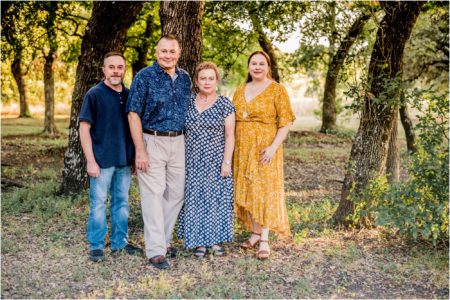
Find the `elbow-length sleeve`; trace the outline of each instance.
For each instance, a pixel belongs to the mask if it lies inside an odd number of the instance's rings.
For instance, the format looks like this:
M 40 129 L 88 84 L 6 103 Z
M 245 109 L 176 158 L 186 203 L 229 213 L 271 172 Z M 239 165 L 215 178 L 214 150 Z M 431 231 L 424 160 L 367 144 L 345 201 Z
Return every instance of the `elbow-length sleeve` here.
M 285 87 L 281 85 L 279 85 L 279 90 L 278 95 L 275 100 L 275 106 L 277 114 L 277 127 L 280 128 L 294 122 L 296 118 L 292 111 L 292 109 L 289 96 Z

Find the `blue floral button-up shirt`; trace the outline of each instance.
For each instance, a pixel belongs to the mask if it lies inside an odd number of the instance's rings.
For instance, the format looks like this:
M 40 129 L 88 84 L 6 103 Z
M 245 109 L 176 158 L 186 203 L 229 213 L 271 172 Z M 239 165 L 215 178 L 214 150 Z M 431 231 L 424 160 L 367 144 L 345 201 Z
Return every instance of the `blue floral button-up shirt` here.
M 191 81 L 187 72 L 177 67 L 176 67 L 174 79 L 160 67 L 156 61 L 151 66 L 147 67 L 138 72 L 133 80 L 128 98 L 126 112 L 136 112 L 140 116 L 143 128 L 158 131 L 179 131 L 184 129 L 186 112 L 188 106 L 191 89 Z

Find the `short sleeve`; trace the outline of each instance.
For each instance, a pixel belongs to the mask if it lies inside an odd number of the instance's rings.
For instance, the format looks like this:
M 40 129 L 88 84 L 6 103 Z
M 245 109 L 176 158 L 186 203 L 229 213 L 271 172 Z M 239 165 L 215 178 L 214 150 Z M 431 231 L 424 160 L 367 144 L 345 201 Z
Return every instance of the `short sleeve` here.
M 145 83 L 142 73 L 138 73 L 135 77 L 133 81 L 129 92 L 127 104 L 126 108 L 126 112 L 137 112 L 141 117 L 145 107 L 148 91 L 148 87 Z
M 79 121 L 85 121 L 91 124 L 95 124 L 95 96 L 93 93 L 89 92 L 85 95 L 79 115 Z
M 229 98 L 225 97 L 223 97 L 223 103 L 222 116 L 224 119 L 233 113 L 237 112 L 236 111 L 236 109 L 232 102 L 231 102 Z
M 290 123 L 293 123 L 295 120 L 295 116 L 292 111 L 290 100 L 289 96 L 285 87 L 279 84 L 279 88 L 278 97 L 275 98 L 275 106 L 277 113 L 277 124 L 278 128 L 284 127 Z

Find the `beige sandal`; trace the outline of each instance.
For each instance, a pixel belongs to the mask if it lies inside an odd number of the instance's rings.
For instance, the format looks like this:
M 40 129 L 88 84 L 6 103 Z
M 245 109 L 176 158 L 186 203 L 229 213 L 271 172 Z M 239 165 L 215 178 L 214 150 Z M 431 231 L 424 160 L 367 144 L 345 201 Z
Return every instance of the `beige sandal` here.
M 250 241 L 250 238 L 246 240 L 239 246 L 243 249 L 246 250 L 252 248 L 254 248 L 259 241 L 260 243 L 260 239 L 259 239 L 252 244 Z M 259 233 L 252 232 L 252 235 L 261 236 L 261 234 Z
M 270 254 L 270 249 L 268 250 L 258 250 L 256 254 L 257 258 L 261 260 L 264 260 L 269 258 Z M 269 245 L 269 241 L 267 240 L 259 240 L 259 242 L 260 244 L 265 242 L 266 243 Z

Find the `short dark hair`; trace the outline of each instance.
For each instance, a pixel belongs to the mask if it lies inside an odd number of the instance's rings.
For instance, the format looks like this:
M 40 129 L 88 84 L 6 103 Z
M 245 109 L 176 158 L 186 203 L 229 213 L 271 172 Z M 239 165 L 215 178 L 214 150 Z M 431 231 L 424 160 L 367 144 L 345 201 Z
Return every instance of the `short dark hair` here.
M 103 65 L 105 64 L 105 60 L 110 57 L 114 56 L 118 56 L 122 58 L 126 64 L 126 59 L 124 55 L 122 53 L 118 52 L 111 51 L 113 52 L 109 52 L 105 54 L 103 61 Z
M 256 51 L 251 54 L 248 59 L 248 65 L 249 65 L 251 58 L 255 55 L 260 54 L 265 57 L 266 60 L 268 64 L 269 69 L 268 76 L 268 77 L 272 79 L 271 64 L 270 56 L 267 53 L 263 51 L 259 50 L 260 51 Z M 248 75 L 247 82 L 251 82 L 252 80 L 252 78 L 249 73 Z
M 181 45 L 179 40 L 177 36 L 173 34 L 165 34 L 163 35 L 162 35 L 160 39 L 159 39 L 157 44 L 163 39 L 172 40 L 176 41 L 178 44 L 179 48 L 181 48 Z

